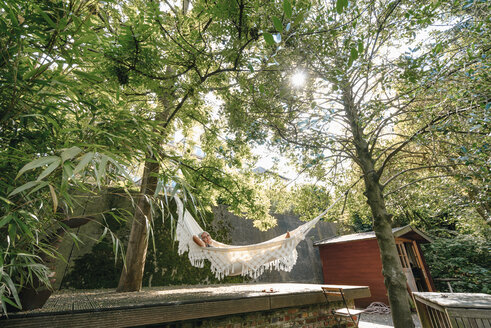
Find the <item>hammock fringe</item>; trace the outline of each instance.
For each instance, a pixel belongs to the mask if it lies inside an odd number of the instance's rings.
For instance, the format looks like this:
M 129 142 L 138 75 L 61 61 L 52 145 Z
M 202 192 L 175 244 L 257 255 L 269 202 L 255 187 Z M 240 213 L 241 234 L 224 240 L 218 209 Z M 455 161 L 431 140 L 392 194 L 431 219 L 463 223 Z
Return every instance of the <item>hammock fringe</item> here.
M 178 212 L 178 221 L 176 229 L 176 239 L 178 242 L 178 254 L 183 255 L 186 251 L 190 262 L 194 267 L 203 268 L 205 259 L 209 261 L 211 265 L 211 270 L 217 279 L 222 280 L 225 276 L 236 275 L 248 276 L 253 279 L 257 279 L 260 276 L 267 270 L 279 270 L 287 272 L 291 271 L 297 260 L 298 254 L 296 250 L 298 243 L 305 239 L 306 235 L 326 212 L 324 212 L 313 220 L 302 225 L 290 232 L 291 237 L 287 238 L 283 235 L 259 244 L 244 246 L 235 246 L 218 243 L 216 243 L 218 247 L 199 247 L 193 240 L 193 235 L 199 235 L 203 230 L 187 210 L 185 210 L 183 205 L 179 198 L 175 196 Z

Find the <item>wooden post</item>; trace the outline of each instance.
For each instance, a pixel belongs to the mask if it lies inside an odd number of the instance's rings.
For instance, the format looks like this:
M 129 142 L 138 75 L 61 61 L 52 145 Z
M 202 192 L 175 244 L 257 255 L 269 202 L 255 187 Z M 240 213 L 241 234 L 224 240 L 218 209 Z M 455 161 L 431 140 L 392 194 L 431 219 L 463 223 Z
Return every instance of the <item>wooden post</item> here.
M 433 292 L 436 290 L 433 290 L 432 285 L 429 280 L 428 275 L 426 271 L 426 267 L 424 265 L 424 261 L 423 263 L 422 257 L 419 251 L 419 248 L 416 241 L 414 239 L 413 242 L 413 250 L 416 255 L 419 267 L 423 273 L 428 289 L 428 291 Z

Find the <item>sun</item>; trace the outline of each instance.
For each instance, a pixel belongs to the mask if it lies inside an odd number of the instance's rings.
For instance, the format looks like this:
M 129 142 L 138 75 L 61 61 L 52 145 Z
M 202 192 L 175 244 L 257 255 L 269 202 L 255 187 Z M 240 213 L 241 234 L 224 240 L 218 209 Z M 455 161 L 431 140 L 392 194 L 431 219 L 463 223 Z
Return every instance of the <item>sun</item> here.
M 298 88 L 303 86 L 305 84 L 307 76 L 305 72 L 303 71 L 296 71 L 291 77 L 291 83 L 294 87 Z

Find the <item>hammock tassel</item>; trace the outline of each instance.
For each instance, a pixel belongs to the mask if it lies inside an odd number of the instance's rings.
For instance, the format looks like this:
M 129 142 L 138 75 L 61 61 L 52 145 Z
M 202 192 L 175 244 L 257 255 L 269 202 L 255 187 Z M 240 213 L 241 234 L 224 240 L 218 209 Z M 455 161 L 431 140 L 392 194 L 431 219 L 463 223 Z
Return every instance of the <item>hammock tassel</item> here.
M 180 199 L 176 195 L 175 200 L 177 204 L 178 214 L 178 220 L 176 230 L 176 239 L 178 242 L 178 254 L 181 255 L 188 251 L 188 257 L 192 265 L 199 268 L 203 268 L 205 259 L 209 261 L 211 265 L 211 270 L 217 279 L 222 280 L 225 276 L 234 275 L 241 275 L 256 279 L 263 274 L 266 269 L 271 270 L 278 270 L 290 272 L 296 263 L 298 255 L 295 247 L 300 243 L 319 220 L 327 211 L 327 210 L 313 220 L 302 225 L 290 232 L 290 239 L 283 235 L 261 243 L 243 246 L 237 246 L 229 245 L 213 241 L 213 247 L 200 247 L 193 240 L 193 235 L 199 235 L 203 230 L 192 216 L 184 207 Z

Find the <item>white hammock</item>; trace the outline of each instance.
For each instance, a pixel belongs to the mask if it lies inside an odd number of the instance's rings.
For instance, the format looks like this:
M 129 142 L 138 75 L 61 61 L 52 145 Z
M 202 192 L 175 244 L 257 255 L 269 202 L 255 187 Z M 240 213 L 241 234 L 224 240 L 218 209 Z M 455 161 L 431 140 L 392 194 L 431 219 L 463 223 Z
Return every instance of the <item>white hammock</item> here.
M 180 256 L 187 251 L 189 259 L 192 265 L 196 267 L 203 268 L 205 259 L 210 261 L 211 265 L 211 270 L 219 280 L 226 276 L 230 276 L 237 275 L 248 276 L 254 279 L 258 277 L 267 269 L 283 270 L 287 272 L 291 271 L 297 260 L 297 254 L 296 247 L 300 241 L 304 240 L 308 233 L 319 220 L 323 216 L 327 213 L 328 209 L 314 219 L 302 225 L 290 232 L 290 238 L 286 238 L 286 234 L 284 234 L 272 239 L 261 243 L 243 246 L 236 246 L 220 243 L 213 240 L 213 247 L 200 247 L 193 240 L 193 235 L 199 235 L 203 230 L 189 212 L 184 207 L 180 199 L 176 196 L 175 198 L 179 215 L 176 231 L 176 239 L 178 242 L 178 252 Z

